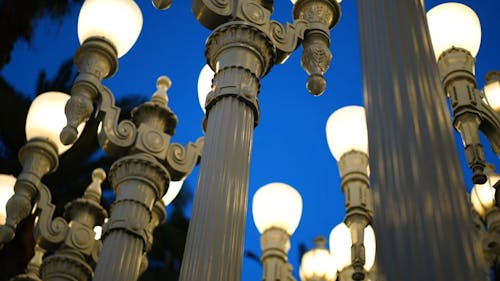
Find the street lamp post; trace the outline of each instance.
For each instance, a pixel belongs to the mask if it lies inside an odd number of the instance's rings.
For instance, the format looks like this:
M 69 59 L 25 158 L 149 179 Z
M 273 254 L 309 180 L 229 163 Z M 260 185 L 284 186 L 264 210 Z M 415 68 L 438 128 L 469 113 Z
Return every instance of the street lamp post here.
M 15 232 L 17 225 L 31 213 L 33 209 L 33 203 L 40 193 L 50 193 L 47 188 L 41 181 L 44 176 L 56 170 L 59 164 L 59 155 L 71 147 L 60 142 L 58 136 L 58 132 L 63 128 L 64 116 L 63 107 L 70 96 L 60 92 L 48 92 L 40 95 L 34 100 L 28 113 L 26 125 L 26 133 L 28 142 L 23 146 L 19 152 L 19 159 L 23 167 L 22 172 L 17 178 L 14 188 L 15 193 L 7 202 L 6 209 L 7 215 L 5 225 L 0 226 L 0 248 L 14 238 Z
M 262 281 L 269 281 L 281 280 L 292 281 L 296 281 L 292 274 L 292 267 L 288 260 L 288 252 L 290 248 L 290 237 L 296 229 L 299 223 L 302 213 L 302 199 L 299 193 L 295 189 L 288 185 L 281 183 L 270 183 L 260 188 L 254 195 L 252 204 L 252 208 L 254 221 L 261 235 L 263 274 Z
M 367 273 L 373 265 L 374 245 L 374 234 L 367 239 L 365 237 L 366 228 L 373 223 L 373 207 L 369 181 L 368 140 L 365 112 L 364 108 L 360 106 L 346 106 L 334 112 L 327 121 L 326 130 L 328 144 L 333 156 L 337 159 L 341 180 L 341 185 L 345 198 L 346 217 L 343 223 L 332 230 L 330 237 L 330 248 L 339 250 L 334 252 L 341 280 L 365 280 Z M 369 241 L 370 247 L 365 246 L 365 241 Z M 372 252 L 367 255 L 367 248 Z
M 491 146 L 496 153 L 500 154 L 500 119 L 492 107 L 487 103 L 484 93 L 477 89 L 477 82 L 474 74 L 475 58 L 479 50 L 481 39 L 481 27 L 478 17 L 471 8 L 459 3 L 445 3 L 432 8 L 428 13 L 429 29 L 445 92 L 450 101 L 453 113 L 453 122 L 455 127 L 461 134 L 464 145 L 466 158 L 469 166 L 473 172 L 473 183 L 481 184 L 487 181 L 484 171 L 486 165 L 484 153 L 479 134 L 481 129 L 490 140 Z
M 473 280 L 485 274 L 483 264 L 474 257 L 480 256 L 473 243 L 476 239 L 470 210 L 463 183 L 447 110 L 426 22 L 424 9 L 420 1 L 383 0 L 374 2 L 360 0 L 358 5 L 362 54 L 364 93 L 368 124 L 371 176 L 371 182 L 374 192 L 375 219 L 374 223 L 378 244 L 377 269 L 381 280 Z
M 215 73 L 212 82 L 212 88 L 206 99 L 206 142 L 200 170 L 180 276 L 181 281 L 202 280 L 236 280 L 240 278 L 243 254 L 244 234 L 247 205 L 250 156 L 254 129 L 259 119 L 259 109 L 257 96 L 260 91 L 260 79 L 266 75 L 275 64 L 284 62 L 289 55 L 302 43 L 304 50 L 302 61 L 303 67 L 310 76 L 307 85 L 310 92 L 315 95 L 319 95 L 325 90 L 326 84 L 323 74 L 328 68 L 331 59 L 329 30 L 338 22 L 341 8 L 335 0 L 299 0 L 294 7 L 294 23 L 284 26 L 270 19 L 273 8 L 273 1 L 265 0 L 224 1 L 206 0 L 196 0 L 191 3 L 194 15 L 203 25 L 213 31 L 206 42 L 206 57 L 208 65 Z

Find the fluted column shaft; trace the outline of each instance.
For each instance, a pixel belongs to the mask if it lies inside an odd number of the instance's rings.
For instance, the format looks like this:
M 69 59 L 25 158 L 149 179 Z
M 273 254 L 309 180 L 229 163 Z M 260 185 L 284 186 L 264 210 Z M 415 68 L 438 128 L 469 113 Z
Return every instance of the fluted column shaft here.
M 370 145 L 371 180 L 374 191 L 375 218 L 374 222 L 377 235 L 377 254 L 379 280 L 477 280 L 487 277 L 482 273 L 472 218 L 453 138 L 452 127 L 431 44 L 423 7 L 420 0 L 391 0 L 369 1 L 360 0 L 358 3 L 364 79 L 364 89 Z
M 207 115 L 205 144 L 201 161 L 200 172 L 186 244 L 180 276 L 181 281 L 203 281 L 239 280 L 241 276 L 247 206 L 250 159 L 254 128 L 258 121 L 259 108 L 257 98 L 260 88 L 259 80 L 270 68 L 273 61 L 274 49 L 268 36 L 254 26 L 239 21 L 220 26 L 214 31 L 207 41 L 206 49 L 207 61 L 215 72 L 211 91 L 206 100 Z
M 183 261 L 180 280 L 240 280 L 247 206 L 250 156 L 254 129 L 254 115 L 252 109 L 235 97 L 226 97 L 214 105 L 208 117 L 205 143 L 196 193 Z
M 141 263 L 148 239 L 149 227 L 152 217 L 152 209 L 157 197 L 164 193 L 169 180 L 168 171 L 152 157 L 145 154 L 137 154 L 119 159 L 112 167 L 110 171 L 111 184 L 116 192 L 116 200 L 111 209 L 111 215 L 104 229 L 102 251 L 95 272 L 94 281 L 108 281 L 112 280 L 129 281 L 137 281 L 141 272 Z

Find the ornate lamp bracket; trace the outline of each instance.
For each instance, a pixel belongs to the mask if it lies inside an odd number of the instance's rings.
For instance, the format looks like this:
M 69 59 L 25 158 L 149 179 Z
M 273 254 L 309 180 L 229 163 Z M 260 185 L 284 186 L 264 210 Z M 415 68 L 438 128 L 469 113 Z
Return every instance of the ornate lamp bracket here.
M 442 54 L 438 61 L 438 65 L 445 90 L 453 110 L 453 122 L 455 127 L 461 134 L 464 144 L 466 157 L 469 165 L 473 172 L 473 182 L 477 184 L 483 184 L 487 179 L 484 170 L 486 166 L 483 147 L 480 141 L 479 134 L 480 129 L 488 138 L 494 151 L 500 155 L 500 118 L 484 100 L 484 94 L 476 88 L 477 83 L 474 74 L 474 66 L 475 60 L 467 50 L 453 47 Z
M 106 210 L 99 204 L 101 197 L 101 184 L 106 176 L 103 169 L 95 169 L 92 174 L 92 182 L 87 188 L 82 198 L 78 198 L 66 204 L 64 213 L 65 219 L 59 218 L 50 221 L 53 214 L 54 206 L 45 202 L 50 196 L 50 194 L 44 195 L 43 204 L 48 207 L 43 209 L 37 225 L 37 229 L 53 228 L 49 234 L 47 230 L 37 233 L 38 241 L 47 244 L 47 239 L 54 247 L 57 242 L 57 248 L 54 254 L 44 259 L 41 268 L 41 275 L 43 280 L 55 280 L 63 276 L 69 280 L 88 280 L 92 278 L 93 272 L 97 259 L 97 254 L 101 246 L 101 242 L 95 239 L 95 234 L 93 230 L 95 225 L 102 225 L 107 214 Z M 58 223 L 64 223 L 64 228 L 58 227 L 56 236 L 54 231 L 56 221 Z
M 310 93 L 314 95 L 321 95 L 326 88 L 326 80 L 323 75 L 328 70 L 332 57 L 330 50 L 330 36 L 329 29 L 331 29 L 336 25 L 340 18 L 341 12 L 340 6 L 336 0 L 300 0 L 296 2 L 293 12 L 294 19 L 304 20 L 308 23 L 302 44 L 304 50 L 301 62 L 302 66 L 309 76 L 307 87 Z
M 101 86 L 99 109 L 97 119 L 101 121 L 100 126 L 100 132 L 98 132 L 98 139 L 101 147 L 110 155 L 123 155 L 132 147 L 137 137 L 137 127 L 132 121 L 128 120 L 119 121 L 121 109 L 115 105 L 115 100 L 111 91 L 106 86 Z
M 56 206 L 51 203 L 51 193 L 47 186 L 40 184 L 39 189 L 39 196 L 37 200 L 38 218 L 39 218 L 35 228 L 35 237 L 41 241 L 39 243 L 42 248 L 49 249 L 64 241 L 69 228 L 68 227 L 68 223 L 61 217 L 53 218 Z
M 77 51 L 74 57 L 79 73 L 71 90 L 71 97 L 66 106 L 65 111 L 67 118 L 67 125 L 61 133 L 61 141 L 65 144 L 71 144 L 76 141 L 78 134 L 77 129 L 78 125 L 88 120 L 94 111 L 94 105 L 97 104 L 102 80 L 111 76 L 115 73 L 118 67 L 118 61 L 117 52 L 114 46 L 110 42 L 103 38 L 97 37 L 93 37 L 86 40 Z
M 208 95 L 206 104 L 207 112 L 222 96 L 235 95 L 254 109 L 257 125 L 259 108 L 256 95 L 260 92 L 259 79 L 266 75 L 275 63 L 284 63 L 290 54 L 302 43 L 304 50 L 302 61 L 302 66 L 310 76 L 307 85 L 308 90 L 314 95 L 319 95 L 323 93 L 326 87 L 326 81 L 323 75 L 329 67 L 332 56 L 330 50 L 330 30 L 337 23 L 340 17 L 340 5 L 334 0 L 299 0 L 295 5 L 293 13 L 294 17 L 294 23 L 284 25 L 271 19 L 273 1 L 244 0 L 236 1 L 208 0 L 194 0 L 192 6 L 193 12 L 198 20 L 206 27 L 215 30 L 207 41 L 206 54 L 207 62 L 216 73 L 214 78 L 213 91 Z M 237 45 L 246 52 L 232 48 Z M 233 78 L 233 83 L 229 83 L 229 77 Z
M 165 160 L 166 164 L 166 167 L 170 174 L 172 181 L 179 181 L 185 177 L 191 172 L 194 167 L 200 160 L 202 154 L 203 148 L 205 141 L 205 137 L 201 137 L 194 143 L 188 143 L 185 147 L 177 143 L 173 143 L 169 145 Z
M 56 170 L 59 162 L 56 145 L 47 139 L 37 138 L 31 140 L 20 149 L 18 156 L 23 168 L 22 172 L 18 177 L 14 187 L 15 193 L 8 201 L 6 208 L 7 213 L 6 224 L 0 227 L 0 249 L 7 243 L 14 238 L 17 225 L 32 212 L 33 208 L 32 203 L 40 191 L 42 185 L 41 180 L 43 176 Z

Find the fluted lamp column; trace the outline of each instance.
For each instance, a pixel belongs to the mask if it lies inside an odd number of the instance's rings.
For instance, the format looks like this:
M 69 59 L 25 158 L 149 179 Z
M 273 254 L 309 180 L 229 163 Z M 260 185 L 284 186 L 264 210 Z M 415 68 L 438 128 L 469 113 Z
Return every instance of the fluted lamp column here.
M 205 52 L 207 63 L 215 74 L 210 78 L 212 82 L 209 91 L 204 91 L 203 95 L 208 94 L 202 103 L 206 110 L 205 130 L 206 140 L 193 207 L 180 276 L 181 281 L 204 280 L 236 280 L 240 278 L 243 253 L 244 234 L 247 206 L 249 172 L 251 151 L 254 128 L 259 123 L 259 112 L 258 95 L 260 91 L 260 81 L 272 68 L 275 64 L 284 63 L 289 55 L 296 50 L 299 45 L 303 46 L 302 66 L 309 76 L 307 88 L 314 95 L 321 95 L 326 87 L 325 73 L 329 67 L 332 56 L 329 49 L 331 38 L 328 30 L 333 28 L 340 18 L 340 7 L 337 2 L 330 0 L 299 0 L 294 6 L 293 13 L 294 23 L 284 25 L 272 19 L 273 0 L 259 1 L 250 0 L 234 1 L 192 0 L 193 13 L 199 22 L 213 31 L 207 40 Z
M 65 145 L 61 143 L 58 136 L 65 123 L 64 106 L 70 97 L 67 94 L 59 92 L 46 92 L 36 97 L 33 101 L 28 112 L 26 123 L 26 131 L 27 143 L 20 150 L 18 155 L 23 169 L 18 177 L 14 187 L 15 193 L 8 201 L 6 206 L 7 216 L 5 224 L 0 227 L 0 249 L 6 243 L 13 239 L 17 225 L 30 214 L 33 208 L 32 204 L 38 193 L 43 176 L 56 170 L 58 166 L 59 156 L 71 147 L 71 145 Z M 79 128 L 83 128 L 82 123 Z
M 329 250 L 326 247 L 327 240 L 321 236 L 314 239 L 315 247 L 311 250 L 307 252 L 302 256 L 299 273 L 301 281 L 333 281 L 337 280 L 337 266 L 335 265 L 335 261 Z
M 261 240 L 263 271 L 262 281 L 289 280 L 295 280 L 292 274 L 292 266 L 288 262 L 288 252 L 290 248 L 290 237 L 294 232 L 298 226 L 302 212 L 302 199 L 299 193 L 295 189 L 288 185 L 283 183 L 274 182 L 261 187 L 254 195 L 252 203 L 252 211 L 255 224 L 257 228 L 262 235 Z
M 372 223 L 373 217 L 373 213 L 372 200 L 369 185 L 368 148 L 368 141 L 365 112 L 364 108 L 360 106 L 346 106 L 336 111 L 329 117 L 326 127 L 327 140 L 330 150 L 337 161 L 342 182 L 341 183 L 346 202 L 345 203 L 346 213 L 345 223 L 350 230 L 351 238 L 351 252 L 349 264 L 353 267 L 353 271 L 351 275 L 353 280 L 365 280 L 367 270 L 365 266 L 367 261 L 365 241 L 365 228 Z

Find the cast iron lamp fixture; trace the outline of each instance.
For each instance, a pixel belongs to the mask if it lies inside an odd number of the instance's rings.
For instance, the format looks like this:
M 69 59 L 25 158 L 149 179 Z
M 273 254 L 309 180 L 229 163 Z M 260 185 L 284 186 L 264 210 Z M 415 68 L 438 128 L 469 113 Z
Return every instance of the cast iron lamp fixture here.
M 498 95 L 494 93 L 497 88 L 497 77 L 487 78 L 489 85 L 486 91 L 478 90 L 474 72 L 475 58 L 479 50 L 481 39 L 481 29 L 479 19 L 472 9 L 460 3 L 445 3 L 432 8 L 427 14 L 432 43 L 438 64 L 444 89 L 450 101 L 453 112 L 453 124 L 460 133 L 464 144 L 466 158 L 473 173 L 472 179 L 475 184 L 481 184 L 486 182 L 487 178 L 484 170 L 486 165 L 483 147 L 480 141 L 479 134 L 480 129 L 487 136 L 492 148 L 496 154 L 500 155 L 500 117 L 486 99 L 485 92 L 488 92 L 488 96 L 493 103 Z
M 253 197 L 252 206 L 254 222 L 261 235 L 262 260 L 263 268 L 263 281 L 286 280 L 295 280 L 292 274 L 292 266 L 288 262 L 288 252 L 290 248 L 290 237 L 295 231 L 299 224 L 302 213 L 302 199 L 299 193 L 293 188 L 287 184 L 275 182 L 266 185 L 257 190 Z
M 337 268 L 335 265 L 335 261 L 333 256 L 327 248 L 326 250 L 326 246 L 327 240 L 323 237 L 318 237 L 314 239 L 315 247 L 304 254 L 301 260 L 300 268 L 299 272 L 301 281 L 333 281 L 337 280 Z
M 170 181 L 182 181 L 199 161 L 203 144 L 203 138 L 184 147 L 171 141 L 178 119 L 168 106 L 167 91 L 171 84 L 167 77 L 160 77 L 157 82 L 157 89 L 150 101 L 134 108 L 131 120 L 118 121 L 120 110 L 115 104 L 112 92 L 101 84 L 102 79 L 109 77 L 117 70 L 119 56 L 123 55 L 131 48 L 138 36 L 142 25 L 142 15 L 134 1 L 110 0 L 87 0 L 82 7 L 79 18 L 79 35 L 82 45 L 74 56 L 79 72 L 71 92 L 71 98 L 67 101 L 65 110 L 67 119 L 66 127 L 44 135 L 44 139 L 28 125 L 28 138 L 36 137 L 29 141 L 27 148 L 36 148 L 20 154 L 22 159 L 27 158 L 27 164 L 22 161 L 24 169 L 30 168 L 27 181 L 20 175 L 16 184 L 16 192 L 7 205 L 7 223 L 0 231 L 1 245 L 12 239 L 15 226 L 32 211 L 31 203 L 37 194 L 37 208 L 41 210 L 37 227 L 42 229 L 40 246 L 44 249 L 56 249 L 56 253 L 46 266 L 42 263 L 41 274 L 44 279 L 51 280 L 65 274 L 76 280 L 87 280 L 93 276 L 93 280 L 136 280 L 147 267 L 145 255 L 152 245 L 152 231 L 165 217 L 164 204 L 161 199 L 166 194 Z M 64 150 L 56 144 L 70 145 L 75 142 L 81 129 L 78 125 L 88 120 L 93 114 L 101 124 L 98 139 L 103 151 L 118 158 L 109 171 L 110 182 L 116 193 L 116 198 L 108 222 L 103 226 L 102 248 L 99 252 L 99 264 L 93 253 L 94 245 L 101 245 L 86 240 L 70 246 L 82 250 L 68 259 L 66 237 L 72 242 L 75 238 L 71 233 L 81 231 L 68 226 L 70 220 L 80 220 L 79 212 L 85 204 L 77 202 L 67 218 L 52 218 L 54 209 L 50 201 L 50 191 L 40 182 L 43 175 L 56 169 L 58 160 L 57 153 Z M 79 221 L 87 226 L 82 230 L 91 233 L 91 241 L 95 241 L 93 231 L 95 224 L 102 224 L 105 216 L 96 196 L 91 196 L 95 219 L 88 221 Z M 25 187 L 17 188 L 18 183 L 28 182 Z M 92 256 L 94 262 L 87 261 L 84 256 Z M 65 273 L 57 271 L 66 266 Z M 64 258 L 57 259 L 59 251 Z M 114 16 L 108 17 L 111 9 Z M 45 116 L 37 120 L 47 120 Z M 62 122 L 49 122 L 57 125 Z M 117 252 L 117 248 L 124 250 Z
M 199 160 L 204 139 L 200 138 L 195 144 L 189 144 L 185 147 L 178 144 L 170 144 L 170 140 L 175 131 L 177 118 L 168 106 L 167 92 L 172 82 L 166 77 L 159 77 L 157 84 L 157 90 L 150 101 L 134 109 L 132 113 L 132 120 L 118 121 L 120 109 L 115 106 L 113 93 L 101 84 L 101 80 L 115 74 L 118 64 L 118 58 L 126 53 L 136 41 L 142 26 L 142 15 L 136 3 L 131 0 L 90 0 L 85 2 L 79 16 L 79 37 L 82 44 L 75 56 L 75 61 L 80 72 L 71 91 L 72 96 L 66 105 L 67 125 L 61 133 L 63 143 L 73 143 L 76 139 L 77 130 L 75 124 L 86 121 L 94 113 L 102 123 L 102 129 L 99 134 L 100 145 L 106 153 L 121 157 L 110 169 L 110 181 L 116 193 L 116 199 L 109 220 L 103 230 L 103 249 L 96 268 L 94 280 L 136 280 L 146 267 L 145 254 L 151 246 L 151 233 L 164 215 L 164 208 L 161 200 L 168 188 L 170 181 L 179 181 L 184 179 Z M 116 253 L 116 247 L 126 249 L 127 253 Z M 113 11 L 113 17 L 109 17 L 109 11 Z M 122 260 L 122 254 L 127 256 L 126 260 Z
M 329 240 L 330 250 L 334 259 L 334 265 L 339 275 L 340 280 L 343 281 L 352 280 L 352 276 L 354 272 L 354 269 L 352 265 L 352 252 L 351 247 L 352 243 L 351 232 L 345 223 L 343 222 L 334 227 L 330 233 Z M 368 280 L 368 276 L 375 263 L 375 258 L 376 244 L 374 231 L 370 224 L 364 230 L 363 236 L 364 236 L 363 244 L 365 251 L 365 263 L 363 267 L 366 273 L 365 279 L 360 280 Z
M 338 162 L 342 189 L 345 196 L 346 216 L 344 222 L 333 229 L 330 235 L 330 247 L 342 280 L 365 280 L 367 273 L 373 265 L 375 254 L 375 236 L 370 225 L 373 221 L 373 208 L 369 182 L 368 143 L 368 135 L 364 108 L 360 106 L 346 106 L 335 111 L 329 118 L 326 125 L 327 141 L 332 154 Z
M 246 0 L 238 1 L 194 0 L 191 5 L 195 16 L 202 25 L 213 31 L 207 40 L 205 53 L 208 67 L 215 73 L 205 79 L 210 86 L 208 90 L 199 90 L 200 102 L 207 112 L 204 123 L 206 141 L 201 161 L 198 181 L 180 276 L 181 281 L 204 280 L 236 280 L 240 278 L 243 254 L 244 231 L 246 216 L 250 158 L 254 127 L 258 124 L 260 111 L 257 97 L 260 90 L 260 80 L 271 70 L 274 65 L 284 63 L 290 54 L 302 45 L 303 51 L 301 63 L 308 76 L 307 89 L 314 95 L 319 95 L 324 92 L 326 85 L 324 74 L 329 67 L 332 56 L 330 50 L 330 31 L 340 19 L 340 6 L 335 0 L 300 0 L 295 3 L 293 10 L 294 23 L 284 25 L 271 19 L 273 8 L 273 0 Z
M 58 92 L 48 92 L 40 95 L 34 100 L 28 112 L 26 127 L 27 144 L 23 146 L 19 152 L 19 159 L 23 168 L 22 173 L 18 176 L 14 187 L 15 193 L 8 201 L 6 206 L 7 216 L 5 224 L 0 227 L 0 249 L 6 243 L 13 239 L 18 224 L 32 212 L 34 199 L 38 198 L 38 205 L 50 204 L 50 192 L 47 188 L 41 181 L 43 176 L 56 170 L 59 162 L 59 155 L 67 150 L 70 146 L 62 144 L 58 137 L 58 135 L 64 125 L 64 106 L 69 97 L 68 95 Z M 42 194 L 49 194 L 48 198 L 40 195 Z

